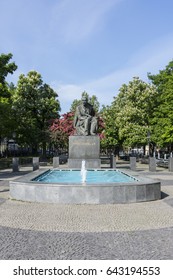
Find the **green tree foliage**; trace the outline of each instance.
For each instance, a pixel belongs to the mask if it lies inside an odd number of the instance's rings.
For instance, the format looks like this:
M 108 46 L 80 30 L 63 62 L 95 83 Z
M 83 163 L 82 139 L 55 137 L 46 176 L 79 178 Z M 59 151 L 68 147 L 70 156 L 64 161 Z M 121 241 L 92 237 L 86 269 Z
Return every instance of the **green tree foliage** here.
M 10 93 L 9 89 L 8 84 L 6 81 L 6 78 L 9 73 L 12 74 L 17 68 L 16 64 L 14 62 L 10 63 L 9 62 L 11 58 L 12 60 L 12 54 L 10 53 L 8 54 L 1 54 L 0 57 L 0 97 L 5 98 L 6 98 L 10 97 Z
M 0 138 L 6 137 L 8 136 L 10 137 L 12 126 L 11 106 L 12 105 L 11 98 L 11 96 L 13 91 L 13 87 L 7 83 L 6 78 L 8 74 L 13 74 L 13 73 L 17 68 L 16 64 L 14 62 L 10 63 L 9 62 L 12 57 L 12 54 L 8 53 L 10 54 L 1 54 L 0 57 Z
M 105 149 L 115 150 L 116 146 L 119 145 L 118 132 L 118 128 L 116 124 L 116 112 L 114 106 L 106 106 L 102 109 L 101 113 L 103 121 L 103 128 L 101 140 L 101 146 L 104 150 Z
M 157 94 L 155 87 L 144 82 L 137 77 L 136 77 L 127 85 L 125 84 L 120 88 L 119 93 L 112 103 L 111 106 L 103 110 L 104 119 L 105 123 L 105 132 L 106 140 L 109 145 L 114 145 L 126 147 L 132 147 L 138 145 L 145 145 L 147 142 L 147 131 L 151 130 L 150 125 L 151 120 L 153 111 L 154 101 Z
M 34 71 L 30 71 L 26 76 L 24 74 L 20 75 L 17 85 L 15 94 L 13 100 L 13 105 L 14 113 L 18 122 L 18 129 L 17 133 L 18 137 L 18 141 L 29 145 L 32 144 L 33 151 L 37 150 L 40 143 L 42 143 L 43 153 L 45 156 L 46 146 L 46 142 L 49 142 L 49 127 L 52 120 L 59 117 L 60 105 L 59 101 L 57 100 L 58 94 L 48 85 L 43 83 L 41 76 L 38 72 Z
M 148 74 L 149 78 L 156 87 L 158 92 L 155 109 L 153 115 L 154 115 L 152 123 L 153 127 L 153 137 L 160 147 L 162 147 L 166 146 L 170 148 L 170 150 L 173 150 L 173 109 L 172 111 L 173 105 L 173 61 L 169 61 L 171 62 L 168 64 L 164 70 L 159 71 L 159 74 L 154 75 Z
M 132 81 L 130 81 L 128 85 L 123 85 L 120 89 L 119 94 L 113 103 L 113 106 L 115 106 L 117 112 L 117 116 L 116 120 L 119 131 L 119 137 L 122 141 L 124 146 L 131 147 L 138 145 L 145 145 L 147 142 L 147 131 L 151 129 L 150 125 L 153 113 L 154 102 L 157 95 L 157 92 L 155 87 L 141 80 L 137 77 L 134 77 Z

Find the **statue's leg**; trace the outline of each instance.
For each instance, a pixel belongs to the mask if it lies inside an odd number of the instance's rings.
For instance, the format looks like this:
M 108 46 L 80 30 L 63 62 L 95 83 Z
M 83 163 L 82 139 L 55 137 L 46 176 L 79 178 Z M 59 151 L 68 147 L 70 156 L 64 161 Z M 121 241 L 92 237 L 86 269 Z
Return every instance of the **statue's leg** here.
M 91 125 L 90 134 L 92 135 L 96 135 L 97 134 L 98 126 L 98 121 L 96 117 L 93 117 L 91 121 Z
M 76 127 L 76 131 L 77 135 L 85 135 L 84 122 L 83 125 L 78 126 Z
M 89 135 L 90 133 L 91 119 L 91 117 L 89 117 L 85 119 L 84 128 L 84 135 Z

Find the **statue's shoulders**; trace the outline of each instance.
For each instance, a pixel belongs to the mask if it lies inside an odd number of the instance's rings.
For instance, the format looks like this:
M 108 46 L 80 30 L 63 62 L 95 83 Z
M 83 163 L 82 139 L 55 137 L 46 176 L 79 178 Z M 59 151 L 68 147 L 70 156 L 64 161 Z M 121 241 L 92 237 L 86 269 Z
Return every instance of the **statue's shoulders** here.
M 93 109 L 93 106 L 89 103 L 88 102 L 88 107 L 92 109 Z
M 76 108 L 77 110 L 81 110 L 83 108 L 82 105 L 83 104 L 79 104 Z

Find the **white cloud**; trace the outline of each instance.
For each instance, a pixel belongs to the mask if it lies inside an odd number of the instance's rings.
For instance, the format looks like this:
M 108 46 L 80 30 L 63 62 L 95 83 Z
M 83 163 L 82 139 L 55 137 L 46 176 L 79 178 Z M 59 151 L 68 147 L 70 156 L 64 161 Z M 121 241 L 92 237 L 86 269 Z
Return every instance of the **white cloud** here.
M 63 0 L 56 4 L 53 8 L 52 13 L 52 17 L 50 25 L 50 28 L 55 31 L 55 36 L 59 35 L 59 39 L 63 39 L 64 42 L 69 43 L 77 43 L 82 40 L 94 33 L 95 29 L 99 27 L 98 23 L 101 23 L 105 14 L 116 4 L 123 0 L 106 0 L 108 1 L 92 0 Z
M 59 93 L 61 93 L 61 99 L 65 102 L 70 102 L 74 100 L 75 99 L 76 99 L 80 98 L 82 91 L 84 91 L 82 87 L 83 86 L 77 85 L 70 84 L 66 85 L 62 85 L 58 86 L 57 91 Z
M 157 74 L 160 70 L 164 69 L 167 64 L 173 59 L 173 55 L 172 51 L 173 47 L 173 38 L 172 34 L 171 34 L 152 43 L 142 48 L 138 53 L 132 54 L 127 63 L 123 68 L 115 70 L 115 71 L 99 79 L 93 80 L 85 83 L 79 84 L 65 84 L 61 83 L 57 90 L 58 90 L 63 113 L 69 110 L 70 106 L 74 99 L 80 99 L 81 93 L 85 90 L 91 95 L 95 94 L 97 97 L 101 105 L 110 105 L 113 100 L 113 96 L 117 95 L 118 91 L 123 83 L 127 83 L 134 78 L 133 77 L 137 76 L 147 82 L 147 73 L 150 72 L 153 74 Z
M 81 95 L 81 93 L 85 90 L 81 87 L 83 86 L 72 84 L 68 84 L 66 85 L 56 81 L 55 81 L 51 83 L 51 87 L 57 92 L 59 97 L 57 98 L 59 99 L 62 111 L 62 113 L 64 113 L 70 110 L 71 105 L 75 98 L 76 99 L 80 99 Z

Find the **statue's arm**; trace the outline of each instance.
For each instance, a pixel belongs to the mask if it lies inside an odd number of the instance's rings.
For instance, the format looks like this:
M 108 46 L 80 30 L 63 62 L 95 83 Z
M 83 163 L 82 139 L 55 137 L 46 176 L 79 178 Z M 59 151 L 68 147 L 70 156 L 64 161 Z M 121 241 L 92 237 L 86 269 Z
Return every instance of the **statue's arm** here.
M 83 111 L 80 106 L 77 108 L 77 111 L 78 119 L 81 119 L 82 120 L 89 116 L 90 116 L 90 115 Z
M 73 123 L 74 129 L 76 127 L 78 120 L 77 114 L 76 116 L 75 114 Z

